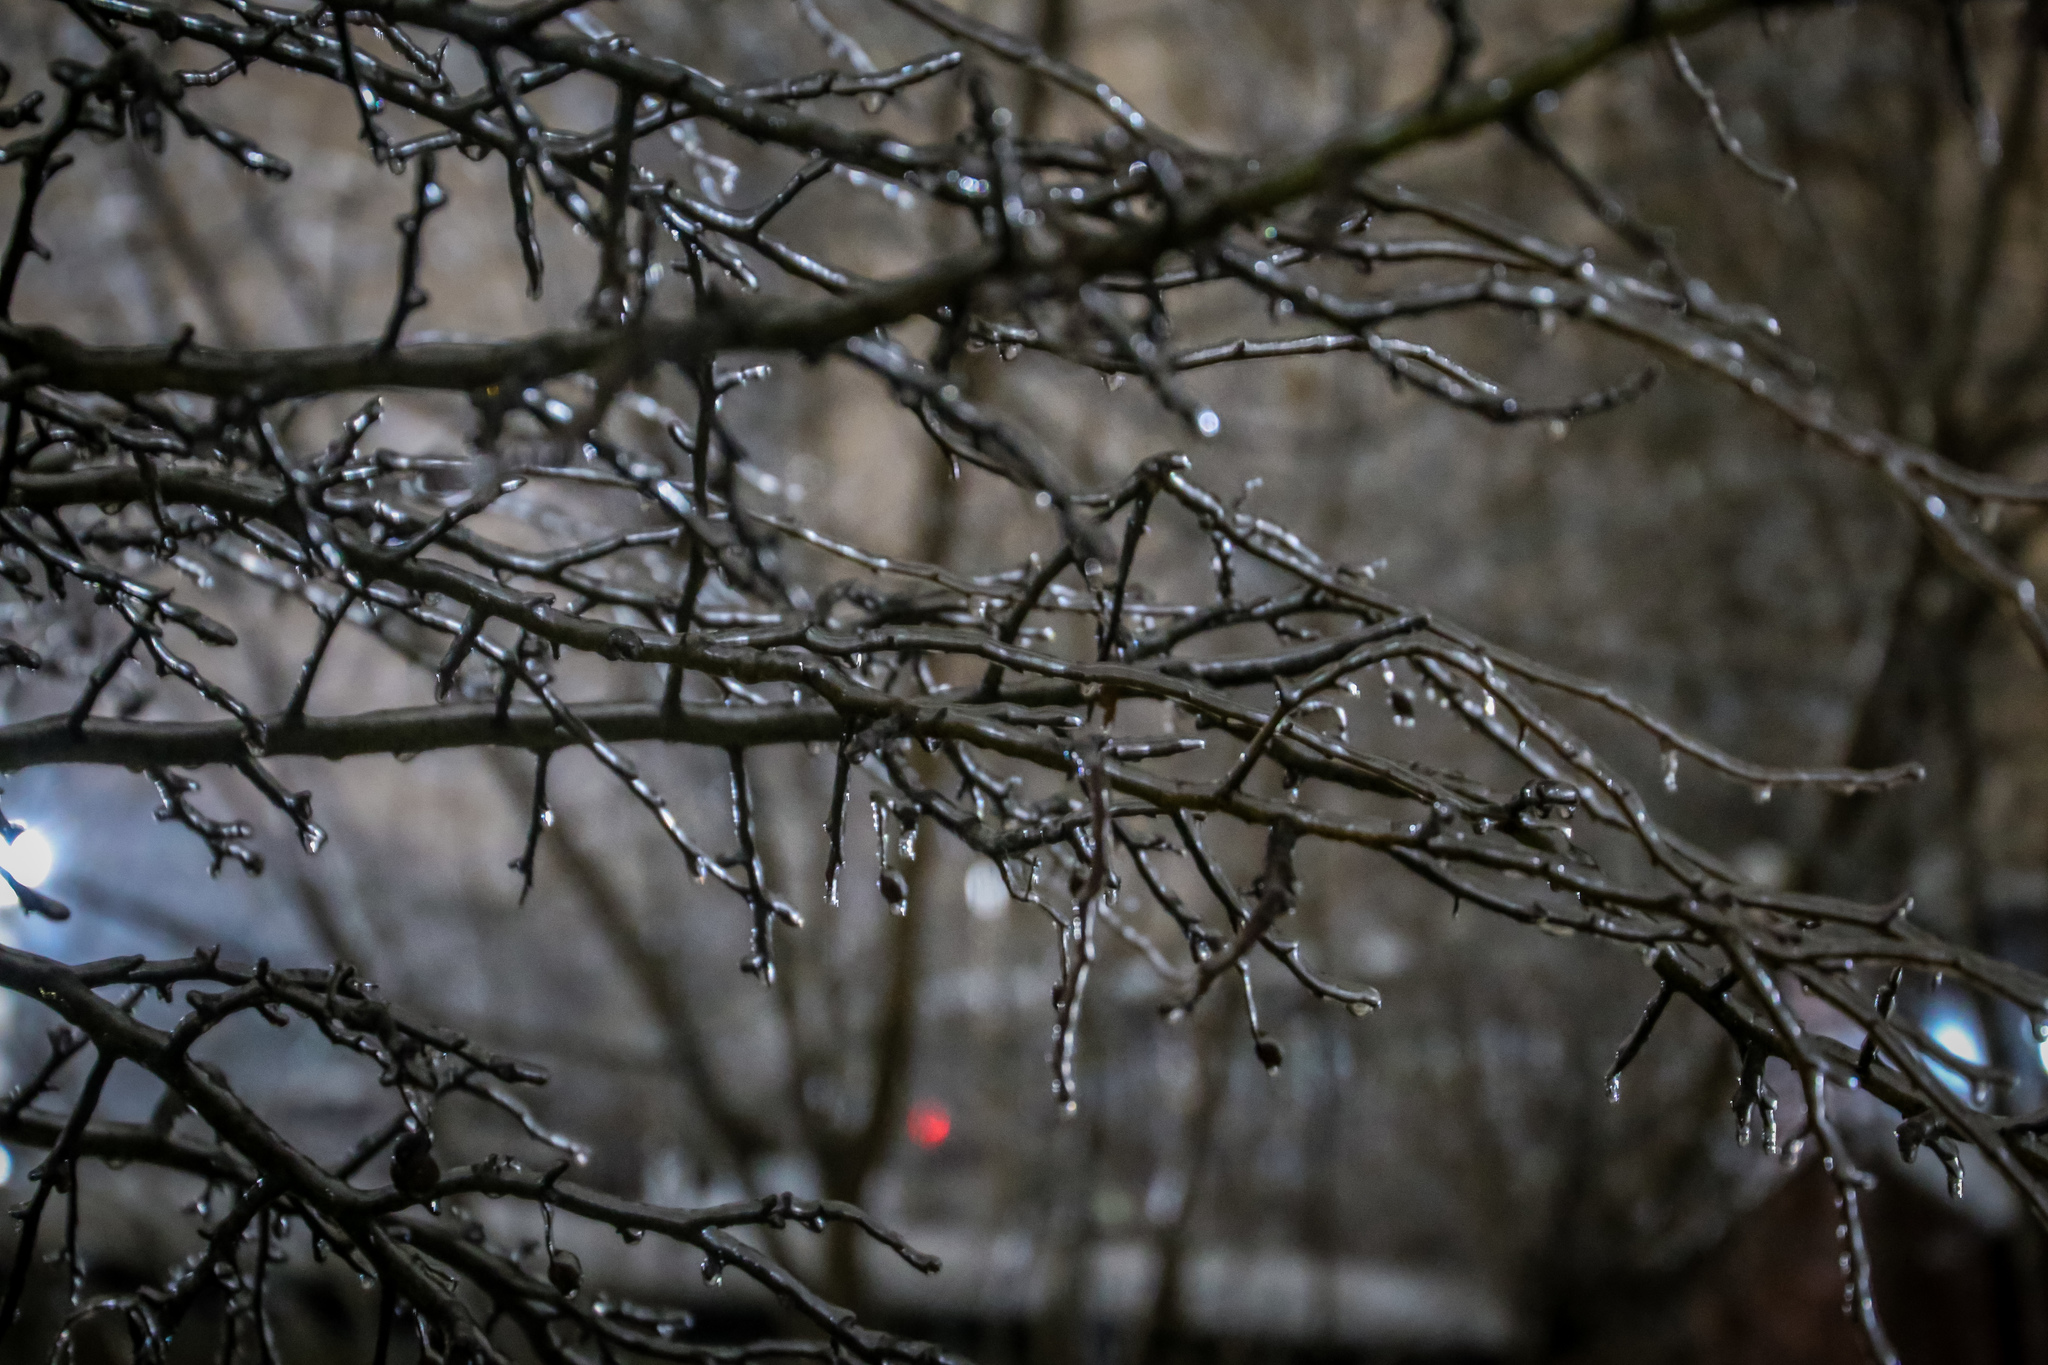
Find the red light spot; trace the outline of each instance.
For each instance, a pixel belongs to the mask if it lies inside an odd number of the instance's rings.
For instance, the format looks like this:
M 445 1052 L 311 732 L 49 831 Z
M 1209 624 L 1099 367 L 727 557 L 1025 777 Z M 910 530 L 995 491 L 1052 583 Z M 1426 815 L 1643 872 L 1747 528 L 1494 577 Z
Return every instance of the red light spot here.
M 906 1119 L 906 1131 L 911 1141 L 919 1147 L 932 1148 L 939 1146 L 948 1138 L 952 1125 L 951 1117 L 944 1106 L 935 1102 L 925 1101 L 912 1105 Z

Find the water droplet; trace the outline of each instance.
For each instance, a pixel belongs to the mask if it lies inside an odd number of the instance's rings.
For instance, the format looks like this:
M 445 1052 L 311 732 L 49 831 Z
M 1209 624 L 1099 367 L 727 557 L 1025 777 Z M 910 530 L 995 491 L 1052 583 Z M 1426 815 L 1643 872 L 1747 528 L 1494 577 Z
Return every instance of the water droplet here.
M 1673 748 L 1666 748 L 1661 751 L 1661 773 L 1663 789 L 1669 792 L 1674 792 L 1678 789 L 1679 751 Z
M 323 848 L 329 837 L 327 832 L 321 826 L 308 822 L 300 829 L 300 840 L 305 851 L 309 854 L 317 854 Z
M 1753 798 L 1756 804 L 1767 804 L 1772 800 L 1773 790 L 1771 784 L 1763 784 L 1756 787 L 1753 793 Z
M 1605 1089 L 1608 1100 L 1614 1103 L 1619 1103 L 1621 1096 L 1621 1085 L 1619 1076 L 1615 1075 L 1607 1078 L 1605 1085 Z

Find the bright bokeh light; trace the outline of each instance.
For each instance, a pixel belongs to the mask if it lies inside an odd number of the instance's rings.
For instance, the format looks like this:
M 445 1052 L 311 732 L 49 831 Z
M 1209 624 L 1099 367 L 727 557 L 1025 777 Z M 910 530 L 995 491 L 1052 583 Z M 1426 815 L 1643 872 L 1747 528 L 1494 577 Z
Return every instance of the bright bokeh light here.
M 1001 918 L 1012 901 L 1001 869 L 988 858 L 979 858 L 972 863 L 965 874 L 963 892 L 969 910 L 975 918 L 985 921 L 993 921 Z
M 1927 1031 L 1930 1038 L 1958 1059 L 1981 1066 L 1986 1059 L 1982 1042 L 1973 1026 L 1959 1016 L 1947 1015 L 1931 1023 Z M 1971 1088 L 1969 1082 L 1960 1074 L 1936 1061 L 1934 1068 L 1946 1085 L 1959 1095 L 1967 1096 Z
M 906 1130 L 911 1142 L 922 1148 L 933 1148 L 943 1143 L 950 1134 L 952 1123 L 949 1113 L 943 1105 L 930 1101 L 924 1101 L 911 1106 L 906 1119 Z
M 52 872 L 56 854 L 47 837 L 38 829 L 28 826 L 11 843 L 0 840 L 0 864 L 16 881 L 32 889 L 39 888 Z M 18 901 L 11 887 L 0 879 L 0 907 L 13 907 Z

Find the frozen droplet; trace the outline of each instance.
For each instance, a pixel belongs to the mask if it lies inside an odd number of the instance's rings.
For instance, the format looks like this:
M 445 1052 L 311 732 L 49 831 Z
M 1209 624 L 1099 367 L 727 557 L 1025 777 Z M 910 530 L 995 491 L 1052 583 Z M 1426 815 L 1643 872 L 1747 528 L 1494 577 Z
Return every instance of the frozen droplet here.
M 300 830 L 300 841 L 307 854 L 318 854 L 328 840 L 328 833 L 319 825 L 307 821 Z
M 1614 1103 L 1619 1103 L 1621 1096 L 1621 1085 L 1619 1075 L 1613 1075 L 1606 1078 L 1605 1089 L 1608 1100 Z
M 1678 789 L 1679 752 L 1672 748 L 1664 748 L 1661 753 L 1662 785 L 1667 792 L 1674 792 Z
M 1127 379 L 1126 375 L 1120 372 L 1109 372 L 1102 375 L 1105 388 L 1113 393 L 1123 387 Z

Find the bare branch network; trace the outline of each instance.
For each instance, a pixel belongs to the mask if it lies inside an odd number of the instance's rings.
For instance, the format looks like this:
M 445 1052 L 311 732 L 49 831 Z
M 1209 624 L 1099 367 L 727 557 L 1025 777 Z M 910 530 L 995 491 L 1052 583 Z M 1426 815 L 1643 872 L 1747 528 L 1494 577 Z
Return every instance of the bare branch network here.
M 259 869 L 246 826 L 205 815 L 186 769 L 234 767 L 318 849 L 312 799 L 272 775 L 268 761 L 490 746 L 532 751 L 538 764 L 523 876 L 546 841 L 550 755 L 586 751 L 672 839 L 681 866 L 729 891 L 752 936 L 743 969 L 773 983 L 776 933 L 802 921 L 758 853 L 749 757 L 764 745 L 834 745 L 839 769 L 825 828 L 835 897 L 849 806 L 866 789 L 901 836 L 935 827 L 992 861 L 1059 939 L 1052 1089 L 1068 1107 L 1092 966 L 1112 938 L 1154 963 L 1169 1016 L 1229 988 L 1269 1066 L 1281 1053 L 1257 1028 L 1250 960 L 1270 956 L 1311 994 L 1364 1015 L 1379 994 L 1324 975 L 1288 934 L 1304 840 L 1350 846 L 1511 920 L 1636 946 L 1658 981 L 1611 1086 L 1677 996 L 1710 1014 L 1744 1057 L 1737 1118 L 1778 1145 L 1767 1058 L 1792 1065 L 1804 1115 L 1788 1144 L 1818 1153 L 1839 1192 L 1847 1303 L 1884 1359 L 1857 1202 L 1869 1184 L 1829 1118 L 1831 1094 L 1860 1087 L 1898 1111 L 1900 1142 L 1960 1171 L 1959 1147 L 1975 1147 L 2034 1215 L 2048 1221 L 2048 1114 L 2010 1116 L 1956 1094 L 1938 1073 L 1997 1079 L 1891 1014 L 1903 973 L 1940 974 L 2048 1020 L 2048 981 L 1916 928 L 1907 901 L 1873 906 L 1758 888 L 1653 819 L 1634 785 L 1559 715 L 1560 699 L 1619 717 L 1664 755 L 1746 786 L 1884 791 L 1917 772 L 1759 766 L 1687 735 L 1605 687 L 1525 658 L 1402 601 L 1200 482 L 1184 454 L 1152 455 L 1115 486 L 1091 487 L 959 377 L 967 351 L 1023 348 L 1152 392 L 1198 442 L 1223 422 L 1183 385 L 1190 370 L 1305 354 L 1365 365 L 1492 422 L 1567 422 L 1639 398 L 1663 365 L 1706 371 L 1871 471 L 1964 573 L 1999 596 L 2044 658 L 2048 629 L 2031 583 L 1986 528 L 1999 507 L 2048 502 L 2048 487 L 1976 473 L 1841 416 L 1759 309 L 1729 304 L 1675 267 L 1650 280 L 1379 176 L 1399 153 L 1500 123 L 1556 163 L 1575 194 L 1605 203 L 1541 123 L 1549 96 L 1636 46 L 1662 46 L 1727 154 L 1775 186 L 1791 183 L 1740 145 L 1678 39 L 1758 7 L 1729 0 L 1644 0 L 1479 80 L 1463 6 L 1444 4 L 1448 59 L 1430 98 L 1281 159 L 1212 155 L 1158 127 L 1097 77 L 931 0 L 889 0 L 930 32 L 934 49 L 886 67 L 807 4 L 837 66 L 743 87 L 672 60 L 565 0 L 506 5 L 380 0 L 274 8 L 248 0 L 60 0 L 101 45 L 0 114 L 21 190 L 0 266 L 0 572 L 25 600 L 84 593 L 119 633 L 64 713 L 0 726 L 0 768 L 101 763 L 143 770 L 214 860 Z M 294 1235 L 382 1286 L 380 1359 L 402 1329 L 435 1361 L 503 1361 L 510 1332 L 542 1360 L 940 1359 L 937 1349 L 868 1328 L 739 1235 L 743 1229 L 850 1222 L 928 1272 L 938 1267 L 850 1206 L 789 1198 L 683 1211 L 620 1201 L 568 1179 L 578 1148 L 537 1126 L 514 1092 L 545 1077 L 387 1006 L 353 970 L 126 958 L 74 966 L 0 947 L 0 983 L 63 1017 L 48 1063 L 0 1109 L 0 1138 L 45 1150 L 0 1315 L 4 1342 L 56 1199 L 75 1200 L 84 1161 L 151 1163 L 223 1188 L 204 1249 L 166 1283 L 74 1306 L 125 1320 L 142 1358 L 157 1359 L 202 1292 L 222 1291 L 253 1340 L 264 1335 L 266 1266 Z M 50 182 L 100 143 L 181 133 L 270 178 L 286 161 L 207 115 L 207 90 L 263 65 L 331 81 L 371 158 L 414 177 L 387 327 L 360 343 L 299 349 L 97 345 L 10 312 Z M 887 557 L 747 500 L 744 450 L 720 399 L 763 376 L 763 357 L 850 363 L 912 414 L 943 461 L 1022 488 L 1038 507 L 1039 552 L 994 572 Z M 540 200 L 579 228 L 601 260 L 581 328 L 481 341 L 414 340 L 448 154 L 499 163 L 531 291 L 544 282 Z M 468 1204 L 487 1195 L 676 1240 L 774 1291 L 816 1334 L 725 1349 L 694 1342 L 679 1319 L 598 1293 L 549 1235 L 539 1270 L 485 1237 Z M 309 1026 L 376 1067 L 399 1112 L 336 1165 L 295 1149 L 193 1047 L 246 1012 Z M 1417 318 L 1478 311 L 1608 332 L 1643 351 L 1643 367 L 1568 401 L 1530 401 L 1396 328 Z M 176 573 L 236 572 L 318 617 L 321 634 L 288 697 L 235 696 L 199 660 L 239 636 L 178 596 Z M 833 243 L 777 233 L 789 206 L 844 172 L 921 200 L 962 243 L 886 279 L 833 263 Z M 1353 741 L 1347 706 L 1444 707 L 1523 775 L 1506 786 L 1377 754 Z M 723 751 L 730 768 L 734 828 L 689 830 L 619 747 L 642 740 Z M 376 632 L 423 685 L 421 706 L 332 713 L 318 681 L 340 630 Z M 472 453 L 375 447 L 383 402 L 438 391 L 467 398 L 495 473 L 477 485 Z M 742 210 L 700 184 L 703 126 L 805 157 L 804 169 Z M 436 1107 L 460 1095 L 514 1115 L 544 1156 L 461 1158 L 435 1145 Z M 1231 290 L 1302 326 L 1280 337 L 1179 338 L 1168 320 L 1194 290 Z M 103 693 L 132 658 L 221 713 L 211 722 L 100 715 Z M 1088 108 L 1099 131 L 1082 141 L 1038 137 L 997 96 L 1005 66 Z M 123 1062 L 161 1081 L 165 1102 L 148 1125 L 96 1116 L 104 1082 Z M 889 121 L 902 96 L 939 83 L 965 91 L 946 137 L 918 140 Z M 603 83 L 615 112 L 596 129 L 550 124 L 544 92 L 571 79 Z M 356 414 L 310 441 L 286 419 L 303 400 L 346 396 Z M 1828 1004 L 1865 1036 L 1859 1049 L 1802 1024 L 1792 991 Z M 1176 594 L 1162 545 L 1211 549 L 1204 591 Z M 1264 857 L 1249 883 L 1225 864 L 1226 829 L 1254 829 Z M 550 534 L 541 507 L 572 505 L 593 536 Z M 136 1009 L 182 988 L 183 1016 L 159 1029 Z M 69 909 L 15 882 L 24 911 L 61 918 Z M 83 1088 L 60 1102 L 61 1073 L 89 1053 Z M 1207 900 L 1178 893 L 1168 864 L 1190 869 Z M 885 864 L 882 892 L 903 912 L 902 877 Z M 33 670 L 45 661 L 9 642 L 4 662 Z

